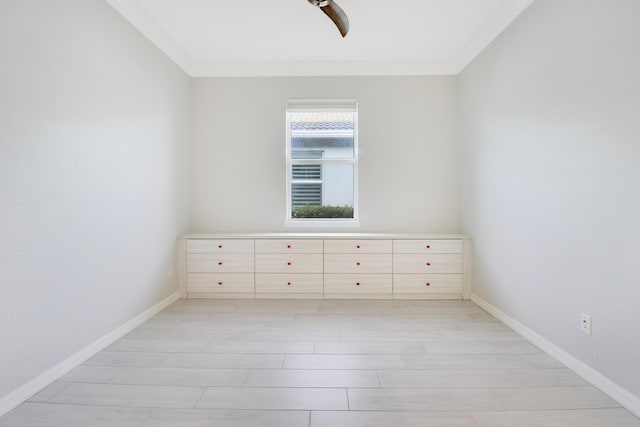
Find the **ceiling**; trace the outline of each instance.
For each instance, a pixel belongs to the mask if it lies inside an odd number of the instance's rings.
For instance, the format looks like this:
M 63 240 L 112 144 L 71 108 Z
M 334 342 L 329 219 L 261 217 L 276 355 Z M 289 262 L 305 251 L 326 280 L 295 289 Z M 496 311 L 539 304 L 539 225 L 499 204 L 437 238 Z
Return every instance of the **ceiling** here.
M 535 0 L 335 0 L 350 18 L 349 34 L 343 39 L 334 25 L 320 10 L 304 0 L 105 0 L 110 4 L 190 75 L 198 76 L 389 75 L 457 74 L 525 9 Z

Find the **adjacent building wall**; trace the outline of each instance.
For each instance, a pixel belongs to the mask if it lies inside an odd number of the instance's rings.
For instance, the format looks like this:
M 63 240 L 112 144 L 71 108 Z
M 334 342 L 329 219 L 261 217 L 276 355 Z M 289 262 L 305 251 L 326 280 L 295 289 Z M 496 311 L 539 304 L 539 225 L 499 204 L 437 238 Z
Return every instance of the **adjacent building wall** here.
M 176 291 L 175 238 L 189 228 L 189 78 L 103 0 L 3 0 L 0 18 L 0 308 L 0 399 Z
M 285 231 L 285 179 L 285 100 L 292 99 L 356 98 L 359 102 L 359 203 L 361 226 L 354 231 L 371 232 L 457 232 L 457 156 L 455 137 L 455 76 L 432 76 L 428 77 L 328 77 L 200 78 L 193 82 L 193 135 L 194 139 L 193 188 L 193 230 L 221 232 L 270 232 Z
M 636 0 L 537 0 L 458 77 L 458 130 L 460 149 L 460 230 L 474 237 L 473 293 L 636 395 L 640 397 L 640 250 L 640 25 L 640 3 Z M 578 329 L 581 312 L 593 318 L 593 336 L 582 335 Z

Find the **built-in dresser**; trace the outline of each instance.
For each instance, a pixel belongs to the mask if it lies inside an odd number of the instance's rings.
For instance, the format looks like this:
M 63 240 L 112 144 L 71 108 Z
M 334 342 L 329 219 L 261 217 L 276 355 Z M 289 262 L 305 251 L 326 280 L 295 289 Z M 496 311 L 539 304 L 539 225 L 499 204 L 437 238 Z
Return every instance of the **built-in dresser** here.
M 179 238 L 180 284 L 182 298 L 342 298 L 453 299 L 468 299 L 471 287 L 470 274 L 471 240 L 466 235 L 425 235 L 326 233 L 303 234 L 299 233 L 277 234 L 186 234 Z

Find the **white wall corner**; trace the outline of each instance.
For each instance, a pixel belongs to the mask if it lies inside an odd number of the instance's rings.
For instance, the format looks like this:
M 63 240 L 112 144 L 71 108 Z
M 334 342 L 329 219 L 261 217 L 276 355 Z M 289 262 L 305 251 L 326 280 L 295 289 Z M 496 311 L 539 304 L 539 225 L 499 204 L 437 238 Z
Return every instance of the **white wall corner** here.
M 640 417 L 640 397 L 633 394 L 617 384 L 590 366 L 568 353 L 564 350 L 546 339 L 526 326 L 486 301 L 474 293 L 471 293 L 471 300 L 480 307 L 499 320 L 511 328 L 533 344 L 565 365 L 574 372 L 609 396 L 635 415 Z
M 454 74 L 459 74 L 468 65 L 509 26 L 513 23 L 514 20 L 532 4 L 536 0 L 518 0 L 516 1 L 507 2 L 505 8 L 498 13 L 491 19 L 487 20 L 469 40 L 469 41 L 458 53 L 455 58 L 451 61 L 451 65 L 454 70 Z
M 179 292 L 176 292 L 166 298 L 102 337 L 80 350 L 74 354 L 12 392 L 0 398 L 0 417 L 19 405 L 58 379 L 131 331 L 153 317 L 158 313 L 179 299 Z
M 136 2 L 120 0 L 104 0 L 118 12 L 149 40 L 153 44 L 163 52 L 177 65 L 192 78 L 197 67 L 196 61 L 186 52 L 174 38 L 157 23 L 155 19 L 148 14 L 145 9 Z

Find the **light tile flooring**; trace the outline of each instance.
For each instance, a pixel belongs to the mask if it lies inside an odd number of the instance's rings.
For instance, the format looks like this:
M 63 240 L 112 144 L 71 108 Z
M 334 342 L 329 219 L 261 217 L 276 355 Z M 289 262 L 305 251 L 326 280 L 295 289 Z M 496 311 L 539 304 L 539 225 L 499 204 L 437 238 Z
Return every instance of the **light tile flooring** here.
M 119 426 L 322 427 L 392 426 L 397 427 L 640 427 L 640 421 L 625 409 L 472 303 L 463 301 L 247 300 L 180 300 L 0 419 L 0 426 Z

